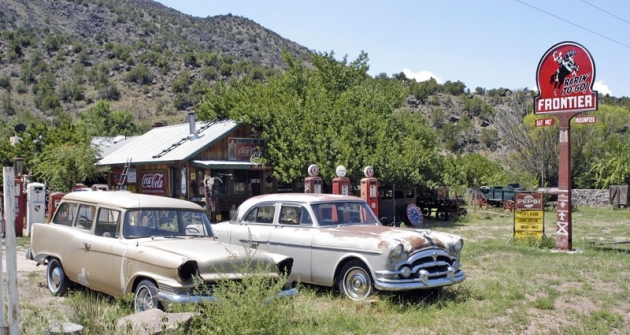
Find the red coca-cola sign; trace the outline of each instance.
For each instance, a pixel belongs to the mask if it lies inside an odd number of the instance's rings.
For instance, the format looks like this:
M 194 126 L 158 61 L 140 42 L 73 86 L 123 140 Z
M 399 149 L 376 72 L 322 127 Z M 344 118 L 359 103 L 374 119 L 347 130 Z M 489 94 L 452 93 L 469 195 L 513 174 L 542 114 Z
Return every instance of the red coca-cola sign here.
M 142 193 L 149 194 L 166 194 L 165 183 L 165 172 L 153 172 L 144 172 L 141 179 L 142 185 Z

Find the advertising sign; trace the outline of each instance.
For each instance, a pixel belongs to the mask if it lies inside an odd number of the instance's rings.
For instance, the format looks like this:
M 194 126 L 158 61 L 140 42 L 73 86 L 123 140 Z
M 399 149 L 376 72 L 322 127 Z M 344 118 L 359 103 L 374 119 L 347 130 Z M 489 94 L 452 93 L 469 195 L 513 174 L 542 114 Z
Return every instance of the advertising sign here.
M 540 239 L 544 233 L 544 228 L 543 195 L 538 193 L 516 193 L 515 196 L 514 231 L 514 239 L 517 240 L 522 239 L 526 240 L 532 238 Z
M 576 116 L 575 119 L 575 123 L 578 124 L 589 124 L 596 123 L 597 119 L 596 116 Z
M 142 186 L 142 193 L 147 194 L 166 194 L 165 171 L 148 171 L 142 173 L 142 180 L 141 178 Z
M 264 145 L 264 141 L 262 139 L 254 138 L 246 138 L 228 137 L 228 160 L 249 161 L 252 157 L 252 155 L 256 155 L 256 157 L 262 157 L 262 149 Z
M 535 127 L 552 126 L 555 124 L 555 119 L 553 118 L 547 118 L 543 119 L 536 119 L 535 122 Z
M 592 89 L 595 79 L 595 65 L 593 59 L 587 49 L 574 42 L 562 42 L 550 48 L 543 56 L 538 64 L 537 75 L 538 96 L 534 98 L 536 114 L 549 114 L 567 112 L 578 112 L 596 110 L 598 94 Z

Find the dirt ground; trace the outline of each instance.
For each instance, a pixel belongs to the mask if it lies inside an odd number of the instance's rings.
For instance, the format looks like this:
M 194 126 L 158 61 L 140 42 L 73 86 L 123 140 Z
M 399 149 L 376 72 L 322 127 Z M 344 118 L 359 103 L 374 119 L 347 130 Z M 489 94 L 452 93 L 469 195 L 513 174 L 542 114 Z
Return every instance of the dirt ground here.
M 20 310 L 20 323 L 30 322 L 29 317 L 38 311 L 45 310 L 58 312 L 65 310 L 64 297 L 55 297 L 50 294 L 46 286 L 46 266 L 43 265 L 37 266 L 35 262 L 26 258 L 27 247 L 17 246 L 16 251 L 17 277 L 18 283 L 18 302 Z M 6 246 L 2 246 L 2 273 L 4 286 L 3 290 L 5 297 L 5 307 L 8 303 L 6 298 L 9 294 L 7 284 L 7 257 Z M 53 320 L 53 322 L 64 322 L 68 320 Z

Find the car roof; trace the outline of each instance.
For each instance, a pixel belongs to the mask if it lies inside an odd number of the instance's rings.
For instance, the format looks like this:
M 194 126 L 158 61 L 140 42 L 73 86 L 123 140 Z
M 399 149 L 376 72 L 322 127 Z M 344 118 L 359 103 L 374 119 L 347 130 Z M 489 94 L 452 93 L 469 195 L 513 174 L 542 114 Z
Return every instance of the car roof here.
M 275 193 L 273 194 L 267 194 L 255 196 L 248 199 L 245 203 L 254 202 L 276 201 L 297 202 L 305 202 L 309 203 L 314 202 L 347 201 L 365 201 L 362 199 L 354 196 L 331 194 L 303 193 Z
M 133 193 L 126 191 L 79 191 L 66 194 L 61 201 L 72 201 L 87 202 L 109 206 L 129 209 L 136 208 L 177 208 L 195 210 L 204 210 L 201 206 L 189 201 L 161 196 Z

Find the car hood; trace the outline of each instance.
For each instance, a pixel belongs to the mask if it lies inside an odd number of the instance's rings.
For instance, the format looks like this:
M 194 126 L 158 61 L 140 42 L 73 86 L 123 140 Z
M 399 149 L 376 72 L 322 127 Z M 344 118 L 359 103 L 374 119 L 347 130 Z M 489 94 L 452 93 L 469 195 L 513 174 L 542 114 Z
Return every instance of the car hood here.
M 160 253 L 164 257 L 168 254 L 178 258 L 183 262 L 189 260 L 196 260 L 201 274 L 211 272 L 222 271 L 227 271 L 231 272 L 237 270 L 249 259 L 256 263 L 262 262 L 264 264 L 269 266 L 272 271 L 277 271 L 276 264 L 291 257 L 250 249 L 246 249 L 245 247 L 223 243 L 210 238 L 170 238 L 156 237 L 152 239 L 142 240 L 138 242 L 140 246 L 146 249 L 151 249 L 160 250 L 154 254 Z
M 352 225 L 350 226 L 343 226 L 331 228 L 323 228 L 322 231 L 332 235 L 335 240 L 344 240 L 353 239 L 370 240 L 375 243 L 374 247 L 379 249 L 388 248 L 399 241 L 405 245 L 405 250 L 412 251 L 430 248 L 448 249 L 448 247 L 462 238 L 457 235 L 432 231 L 424 229 L 413 229 L 394 227 L 370 225 Z

